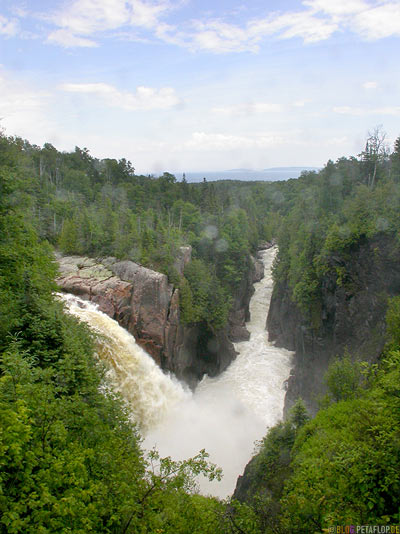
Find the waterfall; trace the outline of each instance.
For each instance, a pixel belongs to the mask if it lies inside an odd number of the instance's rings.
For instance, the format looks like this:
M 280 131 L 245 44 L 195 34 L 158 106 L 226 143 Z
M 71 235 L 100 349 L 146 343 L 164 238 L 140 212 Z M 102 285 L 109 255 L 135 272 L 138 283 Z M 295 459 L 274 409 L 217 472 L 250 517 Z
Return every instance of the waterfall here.
M 129 406 L 134 421 L 138 423 L 144 435 L 151 428 L 163 421 L 175 404 L 191 397 L 191 392 L 174 377 L 164 374 L 154 361 L 136 342 L 132 335 L 115 321 L 99 310 L 95 304 L 83 300 L 78 297 L 71 295 L 57 294 L 65 303 L 69 312 L 88 324 L 100 336 L 96 351 L 99 358 L 106 364 L 107 370 L 106 374 L 114 389 L 120 393 Z
M 235 344 L 238 356 L 225 372 L 215 378 L 204 377 L 193 395 L 175 379 L 163 373 L 129 333 L 91 304 L 72 296 L 63 296 L 71 313 L 78 316 L 100 333 L 106 336 L 99 346 L 99 357 L 108 364 L 110 379 L 129 404 L 134 418 L 142 428 L 145 448 L 150 449 L 156 446 L 162 456 L 170 456 L 178 461 L 196 454 L 204 447 L 210 455 L 210 460 L 223 469 L 224 476 L 221 482 L 198 481 L 202 492 L 225 497 L 233 492 L 238 477 L 251 457 L 254 450 L 254 442 L 261 439 L 269 428 L 281 419 L 285 392 L 284 384 L 289 375 L 291 364 L 291 353 L 269 343 L 265 326 L 272 290 L 271 265 L 276 252 L 274 248 L 261 252 L 265 268 L 265 278 L 255 285 L 255 292 L 250 303 L 251 320 L 247 325 L 251 335 L 250 340 Z

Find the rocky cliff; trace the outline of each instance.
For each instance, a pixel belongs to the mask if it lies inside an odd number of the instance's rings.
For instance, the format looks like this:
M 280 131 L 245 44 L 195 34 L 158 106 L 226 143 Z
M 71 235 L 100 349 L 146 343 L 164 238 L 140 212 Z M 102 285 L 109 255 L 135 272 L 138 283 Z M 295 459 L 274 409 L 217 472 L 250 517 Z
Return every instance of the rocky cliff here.
M 118 261 L 114 258 L 95 259 L 73 256 L 58 258 L 60 274 L 57 283 L 62 290 L 92 301 L 105 313 L 116 320 L 134 336 L 136 340 L 155 360 L 163 369 L 168 370 L 194 387 L 204 374 L 214 376 L 223 371 L 236 356 L 232 342 L 248 339 L 249 335 L 245 327 L 245 321 L 249 319 L 249 303 L 253 290 L 253 283 L 263 276 L 261 261 L 253 259 L 248 275 L 242 282 L 234 298 L 228 324 L 225 329 L 213 333 L 204 325 L 182 325 L 180 321 L 179 290 L 168 283 L 167 276 L 130 261 Z M 190 247 L 182 247 L 175 266 L 180 275 L 191 256 Z
M 289 380 L 286 398 L 286 411 L 300 395 L 313 413 L 317 408 L 317 398 L 323 391 L 323 376 L 333 356 L 343 354 L 345 350 L 356 357 L 372 361 L 377 358 L 385 342 L 385 315 L 388 297 L 400 294 L 400 246 L 397 238 L 382 234 L 370 239 L 364 239 L 354 246 L 344 255 L 330 257 L 331 267 L 339 267 L 345 274 L 344 280 L 340 285 L 333 274 L 326 275 L 322 283 L 320 304 L 321 324 L 317 331 L 312 328 L 290 297 L 290 291 L 285 283 L 277 284 L 273 293 L 267 323 L 270 340 L 281 346 L 296 352 L 294 369 Z

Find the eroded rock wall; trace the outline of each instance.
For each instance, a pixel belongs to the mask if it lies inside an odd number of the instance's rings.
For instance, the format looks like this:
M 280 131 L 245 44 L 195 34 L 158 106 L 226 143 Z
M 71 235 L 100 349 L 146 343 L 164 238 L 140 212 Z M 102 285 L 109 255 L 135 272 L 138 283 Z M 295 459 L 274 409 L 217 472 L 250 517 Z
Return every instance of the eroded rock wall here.
M 323 376 L 330 362 L 334 356 L 343 354 L 346 350 L 353 356 L 372 361 L 378 357 L 385 342 L 385 316 L 388 298 L 400 294 L 400 246 L 396 237 L 382 234 L 370 239 L 363 239 L 344 256 L 333 256 L 329 259 L 333 267 L 337 266 L 346 273 L 345 282 L 339 285 L 334 274 L 326 275 L 322 284 L 320 307 L 321 324 L 318 330 L 314 330 L 290 297 L 290 291 L 285 283 L 277 284 L 272 297 L 267 324 L 270 340 L 283 347 L 296 352 L 294 369 L 289 380 L 286 401 L 287 410 L 299 396 L 303 398 L 313 413 L 317 410 L 317 398 L 324 393 Z

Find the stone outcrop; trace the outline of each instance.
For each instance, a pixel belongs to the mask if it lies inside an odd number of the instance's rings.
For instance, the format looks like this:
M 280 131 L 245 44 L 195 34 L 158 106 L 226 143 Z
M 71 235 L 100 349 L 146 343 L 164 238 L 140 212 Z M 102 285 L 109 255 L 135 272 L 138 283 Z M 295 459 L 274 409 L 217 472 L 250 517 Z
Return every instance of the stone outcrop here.
M 317 407 L 317 399 L 324 391 L 323 376 L 330 362 L 334 356 L 343 354 L 346 350 L 353 356 L 372 361 L 379 356 L 385 341 L 385 316 L 388 297 L 400 294 L 400 247 L 397 238 L 382 234 L 359 242 L 349 250 L 346 259 L 333 256 L 329 259 L 333 267 L 337 266 L 346 273 L 345 282 L 339 286 L 333 274 L 326 275 L 323 281 L 320 305 L 321 324 L 318 330 L 314 330 L 290 298 L 289 288 L 284 284 L 276 284 L 271 301 L 267 324 L 270 340 L 283 347 L 296 352 L 295 366 L 289 379 L 286 400 L 286 410 L 301 395 L 313 413 Z
M 165 275 L 146 268 L 130 261 L 122 261 L 112 265 L 111 270 L 121 280 L 131 285 L 131 297 L 129 305 L 124 312 L 123 316 L 120 321 L 117 314 L 115 318 L 131 333 L 144 349 L 152 355 L 159 365 L 161 365 L 164 352 L 165 340 L 165 332 L 173 289 Z
M 116 320 L 134 336 L 136 340 L 155 360 L 163 369 L 168 370 L 194 387 L 204 374 L 215 376 L 224 370 L 236 356 L 232 341 L 236 339 L 232 332 L 235 327 L 244 329 L 244 322 L 248 317 L 248 303 L 250 299 L 255 268 L 250 271 L 235 302 L 235 308 L 232 314 L 234 323 L 228 325 L 225 329 L 213 332 L 203 325 L 188 326 L 180 324 L 179 291 L 168 283 L 167 276 L 130 261 L 118 261 L 114 258 L 95 259 L 73 256 L 75 257 L 58 257 L 60 276 L 56 282 L 62 290 L 74 294 L 98 304 L 100 310 Z M 191 247 L 182 247 L 175 269 L 182 274 L 185 265 L 190 259 Z M 256 275 L 260 275 L 260 267 Z

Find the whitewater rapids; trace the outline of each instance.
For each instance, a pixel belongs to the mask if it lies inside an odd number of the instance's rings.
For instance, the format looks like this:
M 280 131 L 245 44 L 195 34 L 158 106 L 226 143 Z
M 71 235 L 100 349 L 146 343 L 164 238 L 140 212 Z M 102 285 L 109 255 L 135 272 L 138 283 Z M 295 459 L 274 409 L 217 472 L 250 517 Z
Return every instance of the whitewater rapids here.
M 235 344 L 238 356 L 225 372 L 216 378 L 204 377 L 193 394 L 173 377 L 163 373 L 148 354 L 138 345 L 132 336 L 115 321 L 98 310 L 96 306 L 71 295 L 62 296 L 70 312 L 89 324 L 93 329 L 104 336 L 99 344 L 98 355 L 107 365 L 109 378 L 115 388 L 129 404 L 133 418 L 140 425 L 144 438 L 144 447 L 151 450 L 155 445 L 162 456 L 169 456 L 177 460 L 188 458 L 198 453 L 203 447 L 210 455 L 210 460 L 223 469 L 223 478 L 221 482 L 209 482 L 203 479 L 199 481 L 202 493 L 209 494 L 224 498 L 233 493 L 237 479 L 254 452 L 254 443 L 265 435 L 267 430 L 282 418 L 286 382 L 291 368 L 291 353 L 269 343 L 265 324 L 272 292 L 271 266 L 277 250 L 274 248 L 261 252 L 265 268 L 265 276 L 261 282 L 255 284 L 255 292 L 250 303 L 251 321 L 246 325 L 251 335 L 250 340 Z

